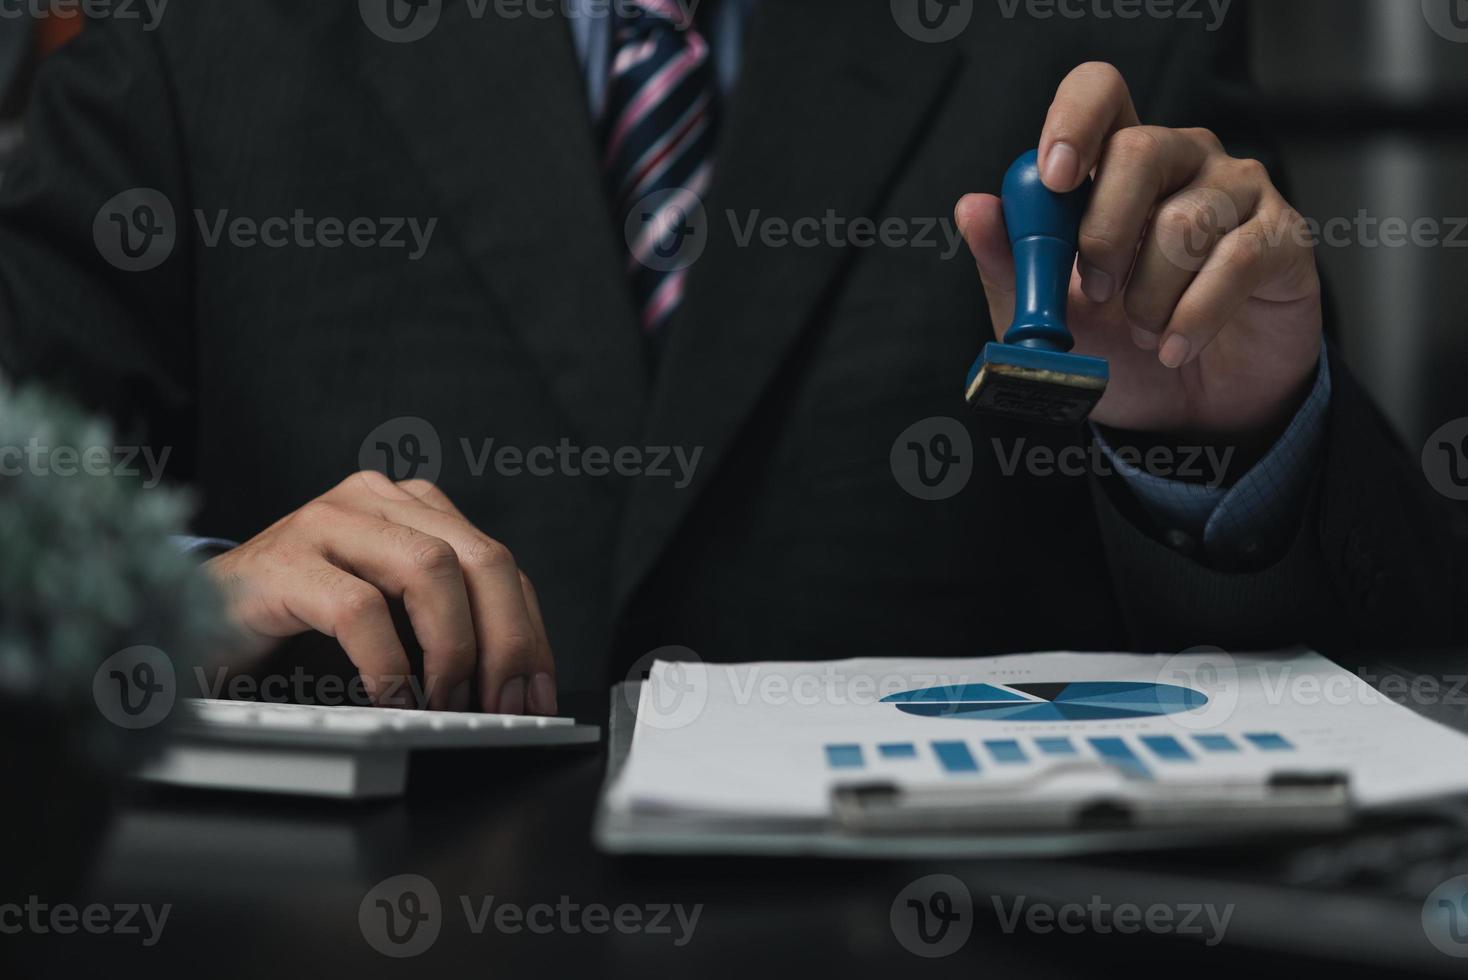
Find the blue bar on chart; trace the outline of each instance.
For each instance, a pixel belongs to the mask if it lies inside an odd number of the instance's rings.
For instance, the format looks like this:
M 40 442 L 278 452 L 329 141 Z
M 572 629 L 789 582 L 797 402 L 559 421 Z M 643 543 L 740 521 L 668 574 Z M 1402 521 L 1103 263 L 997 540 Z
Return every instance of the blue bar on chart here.
M 1089 740 L 1091 745 L 1104 760 L 1129 774 L 1145 779 L 1153 779 L 1150 770 L 1133 752 L 1123 739 L 1112 737 L 1094 737 Z
M 945 771 L 951 774 L 979 772 L 980 766 L 965 743 L 960 741 L 935 741 L 930 744 L 936 756 Z
M 1023 764 L 1028 762 L 1028 757 L 1017 741 L 1007 739 L 1005 740 L 987 740 L 983 743 L 997 764 Z
M 1078 751 L 1070 738 L 1062 736 L 1055 737 L 1039 737 L 1035 739 L 1035 744 L 1041 753 L 1048 756 L 1076 756 Z
M 825 750 L 828 766 L 832 769 L 859 769 L 864 767 L 863 753 L 860 745 L 852 744 L 830 744 L 825 746 Z
M 1175 737 L 1164 735 L 1145 735 L 1140 737 L 1142 742 L 1155 756 L 1166 761 L 1193 761 L 1193 756 Z
M 1239 747 L 1229 736 L 1221 734 L 1199 734 L 1193 736 L 1194 742 L 1205 751 L 1212 753 L 1235 753 L 1239 751 Z
M 1264 751 L 1291 751 L 1295 747 L 1279 733 L 1246 733 L 1244 737 L 1255 746 Z
M 915 759 L 917 755 L 916 748 L 912 743 L 885 743 L 879 745 L 879 753 L 883 759 Z

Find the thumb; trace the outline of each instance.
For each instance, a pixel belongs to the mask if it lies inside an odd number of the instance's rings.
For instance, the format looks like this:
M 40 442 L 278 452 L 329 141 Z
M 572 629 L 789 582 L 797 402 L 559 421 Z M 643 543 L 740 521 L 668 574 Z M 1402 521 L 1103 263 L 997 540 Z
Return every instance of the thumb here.
M 989 194 L 967 194 L 959 201 L 955 209 L 955 221 L 977 264 L 980 278 L 987 297 L 989 311 L 996 337 L 1001 339 L 1012 322 L 1015 306 L 1015 271 L 1000 199 Z

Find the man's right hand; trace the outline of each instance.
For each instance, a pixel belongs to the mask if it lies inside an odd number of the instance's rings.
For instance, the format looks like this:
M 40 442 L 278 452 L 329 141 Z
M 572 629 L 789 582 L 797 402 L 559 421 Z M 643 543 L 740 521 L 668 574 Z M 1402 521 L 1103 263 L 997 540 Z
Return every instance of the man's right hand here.
M 225 592 L 232 619 L 265 649 L 285 638 L 314 629 L 337 639 L 359 671 L 374 702 L 386 705 L 407 689 L 410 666 L 390 614 L 388 599 L 402 599 L 422 653 L 429 708 L 467 710 L 476 683 L 483 712 L 552 715 L 557 711 L 555 666 L 534 588 L 505 546 L 477 530 L 439 489 L 423 480 L 395 483 L 380 473 L 360 472 L 232 550 L 208 562 L 204 568 Z

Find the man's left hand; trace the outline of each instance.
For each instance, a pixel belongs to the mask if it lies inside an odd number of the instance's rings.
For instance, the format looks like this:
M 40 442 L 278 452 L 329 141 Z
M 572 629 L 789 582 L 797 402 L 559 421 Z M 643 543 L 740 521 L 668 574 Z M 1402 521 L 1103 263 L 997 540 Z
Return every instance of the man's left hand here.
M 1073 191 L 1094 171 L 1096 185 L 1079 233 L 1079 257 L 1071 285 L 1069 322 L 1080 352 L 1110 360 L 1111 386 L 1091 417 L 1098 423 L 1123 430 L 1208 437 L 1244 443 L 1273 439 L 1296 411 L 1315 372 L 1321 348 L 1322 304 L 1313 246 L 1302 218 L 1283 198 L 1260 162 L 1231 158 L 1215 135 L 1202 129 L 1179 130 L 1141 125 L 1124 79 L 1113 66 L 1098 63 L 1079 66 L 1062 82 L 1048 115 L 1039 146 L 1042 180 L 1053 192 Z M 978 264 L 996 332 L 1002 337 L 1014 314 L 1015 274 L 1000 201 L 992 195 L 968 194 L 957 204 L 956 219 Z

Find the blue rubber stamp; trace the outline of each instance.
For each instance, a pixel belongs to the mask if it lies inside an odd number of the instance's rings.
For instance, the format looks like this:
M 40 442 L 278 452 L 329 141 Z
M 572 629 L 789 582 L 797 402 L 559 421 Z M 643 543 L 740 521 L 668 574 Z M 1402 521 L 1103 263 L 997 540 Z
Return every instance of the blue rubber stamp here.
M 1016 307 L 1014 320 L 1001 343 L 988 343 L 967 378 L 966 399 L 976 410 L 1013 419 L 1058 425 L 1076 423 L 1086 419 L 1104 394 L 1110 376 L 1106 360 L 1070 353 L 1075 344 L 1066 323 L 1069 287 L 1078 249 L 1079 228 L 1091 191 L 1091 179 L 1068 194 L 1056 194 L 1045 187 L 1040 178 L 1037 151 L 1032 150 L 1019 158 L 1004 177 L 1001 199 L 1016 268 Z

